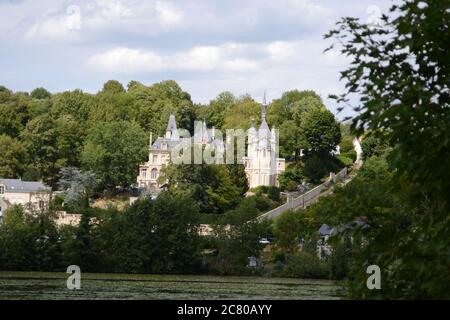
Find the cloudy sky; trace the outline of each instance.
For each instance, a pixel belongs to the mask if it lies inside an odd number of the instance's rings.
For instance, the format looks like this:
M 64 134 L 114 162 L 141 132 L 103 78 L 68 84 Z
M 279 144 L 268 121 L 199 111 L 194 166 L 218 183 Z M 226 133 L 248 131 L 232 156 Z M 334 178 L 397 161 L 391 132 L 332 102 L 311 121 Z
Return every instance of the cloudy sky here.
M 36 87 L 42 86 L 53 92 L 79 88 L 88 92 L 98 92 L 106 80 L 117 79 L 125 85 L 132 79 L 148 84 L 174 78 L 192 96 L 194 102 L 207 102 L 223 91 L 231 91 L 237 95 L 248 93 L 260 101 L 265 89 L 269 100 L 279 97 L 282 92 L 291 89 L 314 89 L 324 97 L 342 90 L 339 73 L 349 62 L 334 51 L 324 54 L 323 50 L 330 44 L 321 38 L 341 16 L 354 16 L 368 22 L 390 6 L 391 0 L 203 0 L 180 1 L 158 0 L 75 0 L 67 1 L 45 0 L 0 0 L 0 84 L 16 91 L 29 91 Z M 335 110 L 333 102 L 326 100 L 328 108 Z

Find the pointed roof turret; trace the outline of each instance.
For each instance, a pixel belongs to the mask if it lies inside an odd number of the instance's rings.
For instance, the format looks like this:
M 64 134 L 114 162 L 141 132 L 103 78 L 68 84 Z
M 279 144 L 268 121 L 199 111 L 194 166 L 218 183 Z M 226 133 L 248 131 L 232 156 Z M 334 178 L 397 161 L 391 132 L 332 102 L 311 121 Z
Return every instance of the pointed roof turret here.
M 175 115 L 171 114 L 169 117 L 168 126 L 167 124 L 166 133 L 166 138 L 173 139 L 177 139 L 179 138 L 178 135 L 176 122 Z
M 203 119 L 202 130 L 202 141 L 205 142 L 209 142 L 210 140 L 210 138 L 208 130 L 206 123 L 205 119 L 204 121 Z
M 166 131 L 170 131 L 173 132 L 177 130 L 175 115 L 171 114 L 169 118 L 169 119 Z
M 268 131 L 270 131 L 269 127 L 266 121 L 266 115 L 267 107 L 266 98 L 266 94 L 264 90 L 264 94 L 263 103 L 261 109 L 261 118 L 262 116 L 260 130 L 262 129 Z

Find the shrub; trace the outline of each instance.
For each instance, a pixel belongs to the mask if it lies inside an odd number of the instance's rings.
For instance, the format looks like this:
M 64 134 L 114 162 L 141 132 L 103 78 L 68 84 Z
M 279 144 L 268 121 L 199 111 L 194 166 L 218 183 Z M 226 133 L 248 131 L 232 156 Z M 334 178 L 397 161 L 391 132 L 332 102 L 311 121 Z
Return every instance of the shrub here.
M 341 153 L 341 156 L 349 158 L 353 160 L 353 162 L 356 161 L 357 157 L 356 151 L 353 150 L 345 153 Z
M 319 259 L 315 254 L 308 252 L 302 252 L 298 253 L 294 255 L 290 255 L 286 257 L 286 264 L 284 269 L 281 275 L 288 277 L 311 278 L 327 278 L 329 275 L 329 268 L 327 264 Z
M 306 159 L 305 163 L 304 172 L 305 176 L 307 176 L 311 182 L 316 182 L 320 181 L 323 177 L 327 175 L 329 172 L 326 166 L 320 157 L 316 155 L 311 155 Z
M 343 138 L 340 144 L 339 143 L 341 153 L 346 153 L 352 151 L 354 148 L 352 138 L 351 136 L 347 136 Z
M 342 155 L 338 155 L 337 158 L 342 164 L 343 165 L 348 167 L 352 165 L 354 161 L 352 159 L 345 156 L 341 154 Z

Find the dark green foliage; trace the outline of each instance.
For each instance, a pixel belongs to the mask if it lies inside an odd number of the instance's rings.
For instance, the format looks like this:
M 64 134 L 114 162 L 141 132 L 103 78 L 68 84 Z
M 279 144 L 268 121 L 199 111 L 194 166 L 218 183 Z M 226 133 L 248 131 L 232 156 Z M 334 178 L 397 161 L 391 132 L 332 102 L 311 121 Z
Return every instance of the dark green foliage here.
M 351 238 L 347 236 L 335 239 L 335 242 L 333 246 L 333 251 L 330 257 L 330 269 L 331 277 L 339 280 L 344 279 L 348 276 L 350 269 L 350 264 L 352 258 L 355 254 L 351 240 Z M 332 243 L 332 240 L 329 241 Z
M 199 119 L 206 119 L 208 123 L 218 129 L 222 130 L 223 128 L 225 116 L 229 108 L 230 108 L 236 103 L 236 99 L 232 93 L 228 92 L 221 93 L 205 107 L 205 114 L 202 116 L 201 114 Z
M 250 191 L 255 192 L 255 194 L 258 196 L 267 195 L 267 197 L 271 200 L 275 202 L 279 202 L 281 199 L 280 195 L 280 191 L 278 187 L 274 186 L 260 186 L 256 188 L 254 188 Z
M 330 172 L 335 172 L 339 171 L 341 167 L 339 163 L 336 159 L 331 156 L 320 156 L 316 154 L 311 154 L 313 155 L 306 156 L 304 161 L 304 175 L 310 182 L 316 183 L 320 181 L 328 176 Z
M 340 140 L 340 131 L 339 124 L 334 118 L 333 114 L 327 110 L 319 95 L 312 91 L 302 91 L 294 90 L 283 93 L 281 99 L 274 99 L 268 109 L 268 121 L 270 125 L 275 125 L 280 131 L 280 154 L 288 159 L 293 158 L 299 160 L 301 149 L 311 152 L 322 152 L 327 153 L 327 150 L 334 150 Z
M 280 274 L 285 277 L 312 278 L 327 278 L 329 275 L 329 268 L 327 264 L 319 259 L 315 254 L 306 251 L 302 251 L 295 254 L 286 256 L 286 262 Z
M 84 146 L 88 143 L 87 134 L 99 127 L 105 122 L 125 122 L 130 125 L 129 129 L 136 131 L 136 127 L 131 125 L 134 121 L 145 133 L 146 139 L 141 139 L 139 134 L 133 144 L 143 151 L 148 144 L 147 138 L 150 129 L 155 136 L 164 134 L 169 114 L 175 114 L 178 126 L 192 132 L 195 111 L 189 94 L 181 90 L 175 81 L 165 81 L 150 86 L 146 86 L 134 81 L 130 82 L 127 92 L 117 80 L 110 80 L 104 84 L 103 89 L 95 95 L 76 90 L 53 94 L 42 88 L 35 89 L 30 93 L 14 93 L 4 87 L 0 87 L 0 135 L 6 135 L 15 139 L 14 148 L 23 148 L 28 156 L 19 160 L 15 155 L 21 153 L 16 150 L 7 150 L 8 158 L 0 174 L 16 177 L 26 174 L 29 179 L 38 180 L 42 179 L 53 187 L 57 186 L 60 169 L 67 166 L 82 167 Z M 125 162 L 120 170 L 131 172 L 135 175 L 136 165 L 133 159 L 131 162 Z M 121 174 L 118 184 L 125 185 L 131 183 L 126 175 Z M 11 146 L 5 142 L 5 148 Z
M 317 155 L 313 155 L 311 156 L 310 156 L 305 160 L 304 173 L 312 182 L 318 182 L 323 178 L 329 173 L 326 166 L 322 160 Z
M 25 164 L 27 161 L 27 156 L 26 151 L 22 143 L 17 139 L 11 137 L 7 135 L 0 135 L 0 177 L 9 178 L 17 178 L 22 176 L 26 169 Z
M 353 159 L 340 155 L 338 155 L 337 158 L 341 163 L 344 166 L 350 167 L 354 162 Z
M 284 252 L 288 253 L 297 252 L 299 244 L 299 239 L 301 228 L 301 223 L 300 214 L 296 212 L 291 211 L 287 211 L 282 214 L 276 218 L 273 224 L 273 234 L 277 240 L 277 246 L 281 248 Z
M 9 135 L 13 137 L 18 137 L 20 133 L 26 125 L 29 118 L 29 110 L 28 106 L 31 100 L 29 96 L 22 93 L 13 93 L 5 88 L 3 91 L 0 91 L 0 135 L 3 134 Z
M 215 255 L 207 257 L 206 264 L 208 268 L 211 272 L 224 275 L 237 274 L 249 274 L 253 271 L 247 267 L 249 261 L 248 257 L 254 257 L 258 258 L 263 245 L 258 241 L 269 232 L 269 221 L 259 222 L 255 218 L 259 213 L 252 201 L 241 201 L 237 208 L 227 213 L 223 218 L 221 223 L 214 226 L 214 233 L 216 237 L 212 241 L 211 247 L 215 249 Z
M 119 81 L 115 80 L 108 80 L 103 86 L 103 88 L 101 92 L 103 94 L 110 94 L 114 95 L 115 94 L 125 93 L 125 90 L 123 86 Z
M 306 154 L 321 154 L 326 155 L 333 151 L 339 143 L 341 139 L 340 127 L 333 114 L 328 109 L 314 109 L 304 114 L 299 129 L 302 134 L 302 144 Z
M 35 89 L 31 92 L 30 96 L 35 99 L 46 99 L 51 98 L 51 93 L 44 88 L 40 87 Z
M 213 164 L 183 164 L 181 165 L 169 165 L 161 171 L 160 181 L 168 181 L 170 190 L 181 193 L 188 193 L 199 206 L 201 213 L 223 213 L 235 207 L 247 190 L 247 179 L 242 165 L 226 165 L 228 166 Z
M 344 153 L 339 154 L 342 156 L 350 159 L 354 162 L 355 160 L 356 162 L 357 156 L 356 151 L 352 150 L 349 151 Z
M 135 182 L 138 166 L 146 159 L 147 151 L 143 146 L 146 145 L 147 136 L 137 123 L 125 121 L 118 121 L 114 122 L 101 122 L 92 128 L 87 137 L 84 146 L 82 154 L 82 161 L 84 166 L 95 173 L 100 182 L 100 186 L 104 188 L 113 188 L 117 186 L 127 186 Z
M 448 268 L 450 264 L 448 232 L 450 228 L 449 209 L 450 172 L 448 166 L 450 151 L 450 116 L 449 107 L 450 97 L 449 28 L 450 14 L 447 0 L 428 1 L 409 0 L 393 6 L 389 14 L 382 17 L 380 27 L 371 27 L 355 18 L 342 18 L 336 29 L 329 32 L 327 38 L 336 38 L 343 54 L 353 57 L 352 66 L 340 74 L 346 83 L 346 93 L 333 97 L 344 104 L 354 93 L 360 97 L 360 112 L 353 122 L 353 126 L 359 134 L 368 129 L 371 136 L 362 141 L 366 158 L 379 155 L 385 143 L 391 150 L 388 159 L 388 172 L 383 172 L 381 181 L 378 172 L 384 168 L 367 161 L 371 168 L 361 173 L 365 176 L 344 190 L 350 201 L 362 201 L 352 207 L 336 206 L 333 215 L 344 221 L 356 214 L 366 217 L 370 227 L 362 233 L 367 242 L 362 253 L 355 260 L 355 268 L 349 273 L 355 278 L 350 284 L 349 294 L 353 297 L 414 298 L 448 298 L 450 278 Z M 364 268 L 373 262 L 381 267 L 384 286 L 383 290 L 368 291 L 363 284 Z
M 61 253 L 58 241 L 58 232 L 52 215 L 46 212 L 35 212 L 33 215 L 25 213 L 21 206 L 15 205 L 4 212 L 4 218 L 0 228 L 0 270 L 32 270 L 36 271 L 57 270 L 61 265 Z
M 367 159 L 373 156 L 380 156 L 385 153 L 386 149 L 388 148 L 387 144 L 382 141 L 382 138 L 374 136 L 375 135 L 369 135 L 363 139 L 361 143 L 361 147 L 363 152 L 363 159 Z
M 298 191 L 297 187 L 302 181 L 305 178 L 304 173 L 304 163 L 300 161 L 288 164 L 285 171 L 278 177 L 279 184 L 281 190 L 292 191 Z
M 200 244 L 198 236 L 198 209 L 189 197 L 164 193 L 155 200 L 142 199 L 131 207 L 120 213 L 114 210 L 102 211 L 90 209 L 85 201 L 80 223 L 77 227 L 67 226 L 57 229 L 51 213 L 43 212 L 34 214 L 25 213 L 21 207 L 15 206 L 6 211 L 4 220 L 0 227 L 0 270 L 25 270 L 48 271 L 62 270 L 72 264 L 78 265 L 85 272 L 163 273 L 200 272 Z
M 104 267 L 111 272 L 145 273 L 158 273 L 193 272 L 198 270 L 200 262 L 198 231 L 198 208 L 189 197 L 167 193 L 162 193 L 156 200 L 144 199 L 140 200 L 124 212 L 105 217 L 105 219 L 94 232 L 94 238 L 99 248 L 96 250 L 100 256 L 108 262 Z

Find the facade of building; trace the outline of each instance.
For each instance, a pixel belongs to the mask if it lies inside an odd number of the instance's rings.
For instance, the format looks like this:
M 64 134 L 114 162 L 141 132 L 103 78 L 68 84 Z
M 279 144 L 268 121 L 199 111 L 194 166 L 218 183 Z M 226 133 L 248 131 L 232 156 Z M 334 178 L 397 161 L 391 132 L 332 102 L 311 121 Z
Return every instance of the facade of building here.
M 190 140 L 189 143 L 200 144 L 203 146 L 211 146 L 213 150 L 214 163 L 223 163 L 223 158 L 225 150 L 223 140 L 215 137 L 215 128 L 208 129 L 204 120 L 201 124 L 201 128 L 196 128 L 193 138 L 182 138 L 178 133 L 175 116 L 170 114 L 165 136 L 159 137 L 153 142 L 151 133 L 150 136 L 149 154 L 148 161 L 140 165 L 139 172 L 137 179 L 137 186 L 152 191 L 158 191 L 161 187 L 163 183 L 157 181 L 164 166 L 170 163 L 172 152 L 183 141 Z M 264 102 L 262 110 L 262 117 L 260 129 L 256 129 L 253 124 L 248 131 L 248 145 L 246 155 L 242 160 L 244 164 L 250 188 L 261 186 L 278 186 L 277 178 L 279 174 L 285 170 L 285 159 L 279 158 L 277 153 L 278 143 L 278 136 L 275 128 L 269 129 L 266 120 L 266 106 Z
M 266 120 L 266 104 L 265 101 L 262 107 L 261 124 L 257 130 L 252 122 L 252 127 L 248 130 L 248 140 L 247 155 L 244 159 L 245 170 L 250 188 L 254 188 L 260 186 L 278 186 L 278 177 L 285 169 L 285 158 L 278 158 L 278 134 L 274 127 L 270 130 Z
M 180 137 L 179 132 L 177 128 L 175 116 L 170 114 L 165 136 L 163 137 L 158 137 L 153 143 L 152 134 L 150 134 L 149 154 L 148 161 L 140 165 L 139 172 L 137 179 L 137 184 L 139 188 L 145 188 L 151 191 L 158 191 L 163 183 L 159 182 L 158 181 L 162 168 L 170 163 L 171 159 L 172 151 L 183 142 L 196 143 L 203 145 L 213 145 L 216 150 L 221 151 L 216 153 L 216 158 L 220 158 L 223 153 L 223 143 L 214 136 L 215 129 L 208 129 L 204 120 L 201 124 L 202 126 L 197 130 L 193 138 L 189 137 Z
M 51 189 L 40 182 L 34 182 L 22 181 L 18 179 L 0 179 L 0 220 L 4 211 L 13 205 L 18 204 L 23 206 L 27 210 L 42 210 L 48 208 L 51 196 Z

